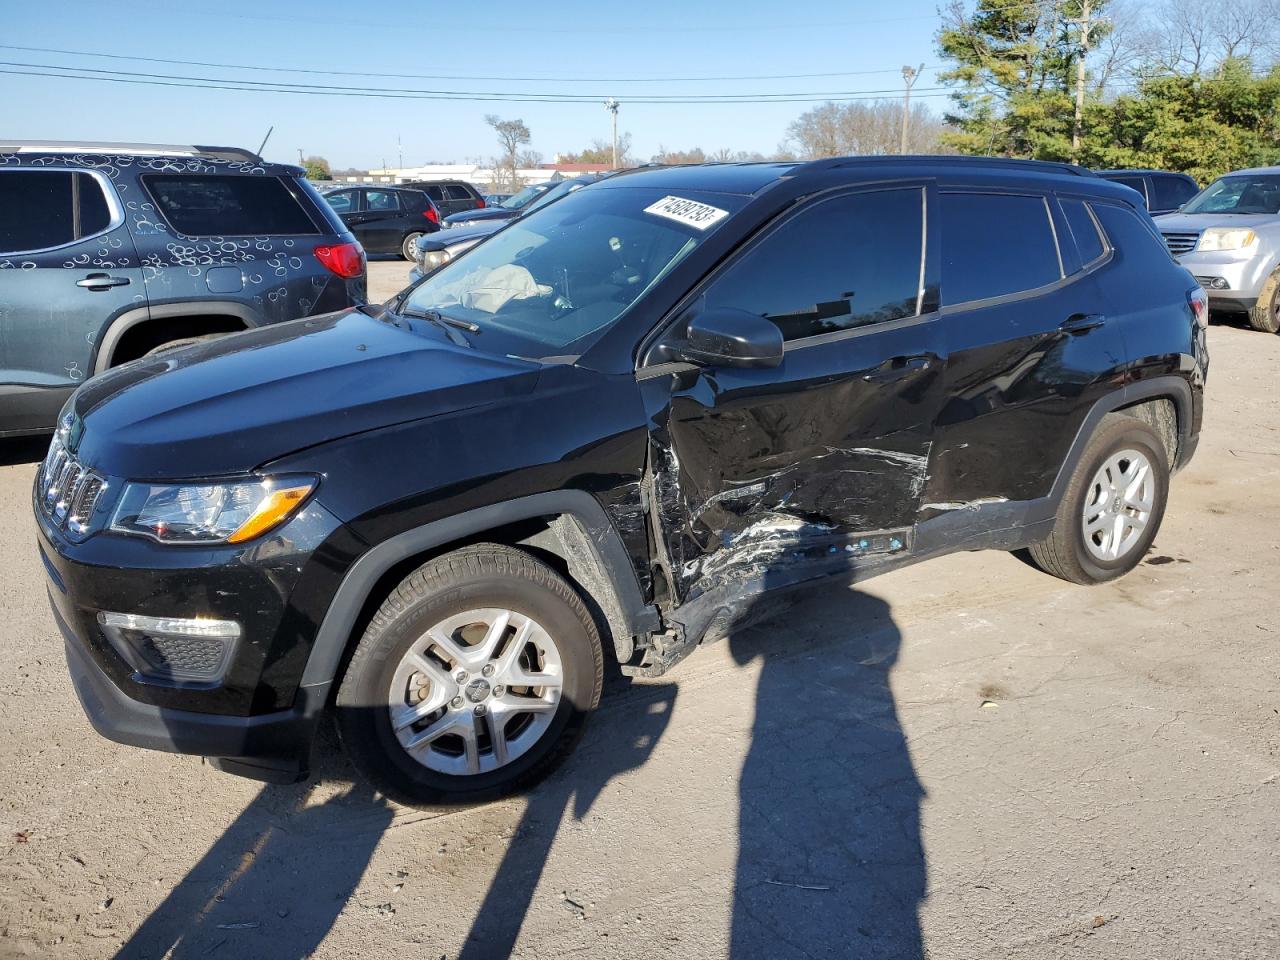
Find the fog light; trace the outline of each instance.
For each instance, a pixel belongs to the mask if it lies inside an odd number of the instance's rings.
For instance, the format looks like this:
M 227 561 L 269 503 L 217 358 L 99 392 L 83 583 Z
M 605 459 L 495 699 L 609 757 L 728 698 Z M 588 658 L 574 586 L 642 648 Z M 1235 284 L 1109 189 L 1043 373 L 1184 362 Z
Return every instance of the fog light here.
M 136 671 L 134 679 L 144 682 L 211 685 L 220 682 L 229 664 L 241 631 L 240 625 L 233 621 L 198 618 L 160 618 L 131 614 L 100 612 L 96 618 L 116 652 Z

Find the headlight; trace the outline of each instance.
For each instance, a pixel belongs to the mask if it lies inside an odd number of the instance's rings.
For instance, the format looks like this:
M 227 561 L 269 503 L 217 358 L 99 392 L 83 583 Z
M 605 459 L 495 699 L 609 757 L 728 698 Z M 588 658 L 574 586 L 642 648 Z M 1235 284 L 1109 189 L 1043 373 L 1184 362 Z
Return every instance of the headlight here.
M 110 528 L 118 532 L 146 535 L 164 543 L 241 543 L 263 534 L 294 515 L 317 485 L 314 477 L 289 476 L 218 483 L 126 484 Z
M 429 272 L 437 269 L 447 263 L 451 258 L 450 253 L 446 250 L 433 250 L 425 253 L 422 259 L 422 263 L 424 270 Z
M 1250 246 L 1256 239 L 1256 235 L 1253 230 L 1245 228 L 1209 228 L 1203 233 L 1199 242 L 1197 249 L 1202 252 L 1236 250 Z

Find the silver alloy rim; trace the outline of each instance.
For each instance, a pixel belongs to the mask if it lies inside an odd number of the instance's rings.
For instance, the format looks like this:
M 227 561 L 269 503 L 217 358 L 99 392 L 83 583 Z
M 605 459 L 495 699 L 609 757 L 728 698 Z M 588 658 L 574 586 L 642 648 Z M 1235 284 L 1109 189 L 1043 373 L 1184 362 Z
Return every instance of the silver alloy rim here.
M 460 613 L 436 624 L 413 643 L 396 668 L 387 703 L 394 732 L 408 754 L 428 769 L 451 775 L 473 775 L 493 771 L 518 759 L 537 743 L 552 722 L 562 695 L 563 671 L 559 650 L 545 629 L 525 615 L 507 609 L 487 608 Z
M 1150 521 L 1156 490 L 1154 471 L 1151 463 L 1146 455 L 1134 449 L 1126 449 L 1111 455 L 1095 473 L 1086 495 L 1082 524 L 1085 546 L 1096 559 L 1110 562 L 1121 558 L 1130 552 L 1141 538 Z

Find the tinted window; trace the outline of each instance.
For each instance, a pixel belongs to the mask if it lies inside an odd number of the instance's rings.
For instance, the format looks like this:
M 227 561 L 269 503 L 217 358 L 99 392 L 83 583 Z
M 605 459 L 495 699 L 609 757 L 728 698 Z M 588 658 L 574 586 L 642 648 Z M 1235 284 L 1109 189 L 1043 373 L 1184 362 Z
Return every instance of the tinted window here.
M 1108 176 L 1107 179 L 1135 190 L 1142 196 L 1145 203 L 1146 195 L 1145 184 L 1143 178 L 1139 176 Z
M 428 186 L 423 188 L 432 201 L 438 203 L 443 200 L 443 194 L 441 186 Z
M 444 188 L 447 198 L 451 200 L 460 201 L 472 200 L 473 196 L 465 187 L 458 185 L 449 185 Z
M 192 236 L 215 236 L 293 234 L 314 234 L 318 230 L 279 178 L 263 176 L 171 175 L 144 175 L 143 180 L 164 217 L 178 232 Z
M 355 195 L 354 191 L 344 191 L 342 192 L 326 194 L 325 198 L 334 211 L 340 213 L 349 213 L 355 208 Z
M 388 191 L 367 190 L 365 194 L 365 210 L 373 212 L 399 211 L 399 205 L 398 195 Z
M 1061 279 L 1061 264 L 1047 206 L 1041 197 L 986 194 L 942 194 L 940 199 L 943 265 L 942 292 L 944 303 L 952 304 L 1012 294 L 1049 284 Z
M 923 192 L 918 189 L 901 189 L 842 197 L 825 201 L 786 222 L 734 263 L 711 285 L 706 296 L 706 306 L 735 308 L 766 316 L 780 328 L 785 339 L 791 340 L 914 315 L 917 311 L 923 246 Z
M 89 174 L 55 171 L 13 170 L 0 173 L 0 251 L 11 252 L 32 251 L 60 246 L 103 231 L 109 225 L 110 212 L 101 184 Z
M 1182 178 L 1156 175 L 1151 178 L 1153 196 L 1151 205 L 1156 209 L 1173 209 L 1178 208 L 1197 192 L 1197 188 Z
M 1117 249 L 1123 259 L 1138 270 L 1166 270 L 1173 261 L 1167 249 L 1152 227 L 1148 226 L 1150 219 L 1144 215 L 1142 219 L 1133 210 L 1106 203 L 1094 203 L 1093 209 L 1113 247 Z M 1141 276 L 1140 272 L 1132 275 Z
M 1098 232 L 1098 228 L 1084 202 L 1079 200 L 1062 199 L 1060 203 L 1078 249 L 1081 263 L 1086 266 L 1101 256 L 1105 251 L 1104 243 Z

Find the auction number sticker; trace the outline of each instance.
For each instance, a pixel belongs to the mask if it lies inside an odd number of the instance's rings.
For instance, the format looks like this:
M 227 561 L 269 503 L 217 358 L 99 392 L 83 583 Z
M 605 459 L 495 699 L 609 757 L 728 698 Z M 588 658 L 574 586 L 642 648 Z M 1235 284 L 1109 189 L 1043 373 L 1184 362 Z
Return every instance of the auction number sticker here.
M 678 221 L 699 230 L 705 231 L 728 215 L 728 211 L 695 201 L 674 196 L 667 196 L 645 208 L 644 212 Z

